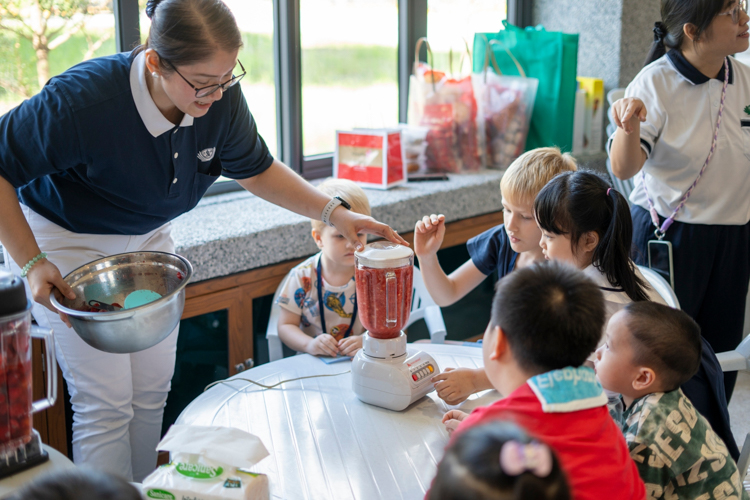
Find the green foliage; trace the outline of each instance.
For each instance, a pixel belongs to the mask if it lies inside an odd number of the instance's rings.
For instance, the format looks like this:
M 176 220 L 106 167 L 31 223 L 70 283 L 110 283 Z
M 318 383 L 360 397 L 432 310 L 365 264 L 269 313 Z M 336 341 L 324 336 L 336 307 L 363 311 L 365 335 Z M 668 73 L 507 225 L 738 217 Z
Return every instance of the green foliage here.
M 4 28 L 18 33 L 25 37 L 31 37 L 32 33 L 28 26 L 16 21 L 27 21 L 22 14 L 32 5 L 41 12 L 43 18 L 48 19 L 51 17 L 56 17 L 67 21 L 77 14 L 87 12 L 93 3 L 89 0 L 0 0 L 0 23 Z
M 30 41 L 24 38 L 5 32 L 0 31 L 0 99 L 9 99 L 14 93 L 2 85 L 16 85 L 27 90 L 27 95 L 32 95 L 39 91 L 37 80 L 36 57 Z M 78 33 L 57 48 L 50 52 L 49 58 L 51 75 L 56 75 L 81 62 L 88 49 L 88 44 L 84 33 Z M 110 38 L 95 52 L 95 56 L 115 53 L 115 38 Z M 14 97 L 15 101 L 19 97 Z
M 306 48 L 302 54 L 302 76 L 304 85 L 361 87 L 376 83 L 393 83 L 397 81 L 397 49 L 392 47 L 352 45 Z M 36 58 L 30 42 L 8 32 L 0 31 L 0 99 L 19 98 L 8 94 L 8 88 L 3 88 L 3 81 L 29 89 L 28 96 L 39 91 L 36 79 Z M 248 72 L 244 82 L 274 85 L 273 44 L 271 36 L 247 33 L 243 35 L 244 45 L 238 56 Z M 84 33 L 78 33 L 51 52 L 49 57 L 51 74 L 55 76 L 81 61 L 88 47 Z M 115 53 L 115 40 L 111 38 L 96 52 L 95 56 Z M 447 54 L 436 54 L 436 67 L 448 70 Z M 454 56 L 454 70 L 459 62 Z
M 376 46 L 347 45 L 331 47 L 319 47 L 302 50 L 302 76 L 304 85 L 334 86 L 332 85 L 357 87 L 377 83 L 391 83 L 397 81 L 397 49 L 388 47 Z M 272 36 L 246 33 L 243 35 L 244 45 L 238 57 L 248 72 L 244 81 L 274 85 L 273 50 Z
M 250 83 L 261 83 L 270 85 L 274 85 L 273 50 L 273 44 L 271 36 L 248 33 L 243 33 L 243 40 L 244 44 L 237 58 L 242 62 L 248 74 L 244 77 L 243 82 Z
M 302 80 L 304 85 L 339 86 L 365 86 L 375 83 L 397 83 L 398 66 L 397 51 L 396 47 L 347 45 L 345 46 L 325 47 L 306 49 L 302 50 Z

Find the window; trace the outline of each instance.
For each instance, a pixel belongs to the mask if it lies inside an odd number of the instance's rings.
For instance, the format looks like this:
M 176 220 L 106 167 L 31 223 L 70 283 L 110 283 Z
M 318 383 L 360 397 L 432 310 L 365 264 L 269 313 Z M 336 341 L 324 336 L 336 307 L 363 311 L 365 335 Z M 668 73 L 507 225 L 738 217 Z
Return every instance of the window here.
M 302 132 L 304 156 L 333 153 L 336 129 L 349 130 L 358 127 L 375 128 L 392 127 L 398 123 L 398 0 L 304 0 L 300 5 L 302 108 Z
M 474 34 L 478 32 L 496 32 L 502 29 L 502 21 L 507 18 L 507 3 L 495 0 L 428 0 L 427 33 L 434 57 L 434 63 L 437 69 L 445 71 L 461 72 L 459 65 L 465 52 L 466 43 L 470 50 L 473 50 L 473 44 Z M 466 60 L 463 66 L 463 71 L 468 72 L 471 67 L 471 60 Z M 452 61 L 448 58 L 452 49 Z
M 115 53 L 115 20 L 110 0 L 91 0 L 76 2 L 53 0 L 42 3 L 37 0 L 0 0 L 0 116 L 24 100 L 36 94 L 51 77 L 59 74 L 74 65 L 90 58 Z M 39 41 L 47 39 L 46 44 Z

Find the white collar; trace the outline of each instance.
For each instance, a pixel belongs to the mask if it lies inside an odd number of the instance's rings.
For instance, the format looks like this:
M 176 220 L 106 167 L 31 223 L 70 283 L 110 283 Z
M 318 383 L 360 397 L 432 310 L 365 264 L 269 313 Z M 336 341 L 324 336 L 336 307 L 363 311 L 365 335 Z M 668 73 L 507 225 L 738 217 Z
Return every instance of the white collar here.
M 141 52 L 135 57 L 130 70 L 130 84 L 133 97 L 138 112 L 144 124 L 149 132 L 153 137 L 157 137 L 164 133 L 173 129 L 175 125 L 165 118 L 154 102 L 149 92 L 146 81 L 145 60 L 145 53 Z M 179 126 L 184 127 L 192 126 L 194 118 L 188 114 L 185 114 Z
M 602 292 L 606 301 L 626 304 L 632 301 L 631 300 L 622 288 L 613 286 L 609 281 L 605 273 L 602 272 L 592 264 L 583 270 L 584 274 L 593 280 L 596 285 L 602 289 Z

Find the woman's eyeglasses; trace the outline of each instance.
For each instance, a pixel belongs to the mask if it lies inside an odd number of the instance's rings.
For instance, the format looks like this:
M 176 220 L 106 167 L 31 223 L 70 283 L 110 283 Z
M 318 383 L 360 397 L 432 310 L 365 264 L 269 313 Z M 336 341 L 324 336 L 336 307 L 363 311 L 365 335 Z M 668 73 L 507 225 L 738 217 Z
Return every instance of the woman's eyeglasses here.
M 195 90 L 195 94 L 196 98 L 201 98 L 212 94 L 221 88 L 222 92 L 226 92 L 226 90 L 236 84 L 246 75 L 246 71 L 240 61 L 237 61 L 242 71 L 240 75 L 235 76 L 233 75 L 231 79 L 224 83 L 197 88 L 181 74 L 173 64 L 167 60 L 162 58 L 188 85 Z
M 731 16 L 733 23 L 738 24 L 740 20 L 741 13 L 748 13 L 748 0 L 738 0 L 737 4 L 730 10 L 726 12 L 717 15 L 726 15 Z

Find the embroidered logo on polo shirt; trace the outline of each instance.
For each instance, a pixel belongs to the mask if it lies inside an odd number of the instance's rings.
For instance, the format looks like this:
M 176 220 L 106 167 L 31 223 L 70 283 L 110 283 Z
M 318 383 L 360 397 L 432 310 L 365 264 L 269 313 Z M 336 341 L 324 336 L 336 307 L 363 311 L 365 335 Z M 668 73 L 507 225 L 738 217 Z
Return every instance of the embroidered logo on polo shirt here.
M 213 148 L 208 148 L 201 151 L 197 153 L 197 158 L 203 162 L 207 162 L 214 158 L 216 148 L 215 147 Z

